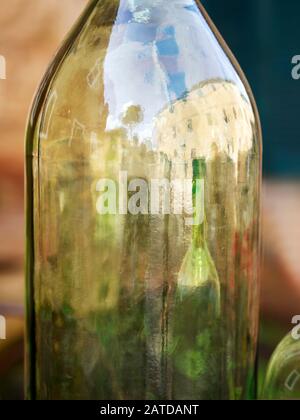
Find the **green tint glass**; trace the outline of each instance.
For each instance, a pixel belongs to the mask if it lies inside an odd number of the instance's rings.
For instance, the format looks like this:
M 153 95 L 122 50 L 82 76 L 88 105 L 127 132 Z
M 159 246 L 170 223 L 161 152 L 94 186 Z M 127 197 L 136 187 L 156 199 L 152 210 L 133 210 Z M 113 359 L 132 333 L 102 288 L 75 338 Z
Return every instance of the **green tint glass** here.
M 27 175 L 27 397 L 34 399 L 192 399 L 249 399 L 255 397 L 255 365 L 258 323 L 259 289 L 258 279 L 261 164 L 261 141 L 259 120 L 251 92 L 237 64 L 201 6 L 193 0 L 95 0 L 90 3 L 54 59 L 39 88 L 29 120 L 26 145 Z
M 266 379 L 264 387 L 263 398 L 267 400 L 300 400 L 300 336 L 295 327 L 295 332 L 289 333 L 276 349 L 272 357 L 268 367 Z

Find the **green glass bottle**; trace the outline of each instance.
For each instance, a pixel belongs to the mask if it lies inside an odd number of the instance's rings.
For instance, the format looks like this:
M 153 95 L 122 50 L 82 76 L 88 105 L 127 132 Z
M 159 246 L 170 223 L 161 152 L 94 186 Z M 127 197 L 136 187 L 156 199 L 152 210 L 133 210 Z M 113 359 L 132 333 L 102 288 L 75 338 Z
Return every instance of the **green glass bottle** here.
M 300 400 L 300 336 L 298 332 L 294 334 L 291 332 L 283 339 L 276 349 L 272 357 L 268 366 L 267 373 L 262 398 L 266 400 Z
M 184 258 L 178 275 L 177 294 L 174 304 L 173 322 L 174 328 L 173 332 L 174 342 L 172 357 L 174 361 L 173 395 L 176 400 L 181 399 L 219 399 L 222 395 L 222 389 L 220 389 L 221 371 L 217 368 L 220 360 L 221 340 L 218 341 L 220 324 L 220 284 L 214 262 L 210 254 L 207 243 L 205 214 L 201 213 L 198 220 L 194 219 L 192 242 Z M 204 186 L 206 171 L 205 159 L 193 160 L 193 186 L 194 208 L 196 208 L 196 197 L 198 193 L 204 196 L 203 191 L 196 191 L 200 186 Z M 204 182 L 197 184 L 199 180 Z
M 261 137 L 259 119 L 251 92 L 240 69 L 201 5 L 192 0 L 92 0 L 88 5 L 52 62 L 38 90 L 29 119 L 26 144 L 27 174 L 27 332 L 26 359 L 27 397 L 33 399 L 170 399 L 249 399 L 255 396 L 255 364 L 258 322 L 260 193 L 261 175 Z

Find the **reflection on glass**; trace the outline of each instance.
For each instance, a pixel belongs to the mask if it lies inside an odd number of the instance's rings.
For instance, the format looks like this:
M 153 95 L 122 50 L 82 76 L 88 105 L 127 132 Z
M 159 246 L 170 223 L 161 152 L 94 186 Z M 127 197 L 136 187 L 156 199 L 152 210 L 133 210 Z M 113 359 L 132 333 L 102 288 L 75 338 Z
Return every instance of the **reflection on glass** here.
M 27 138 L 27 234 L 28 339 L 27 348 L 28 398 L 44 399 L 245 399 L 254 397 L 255 385 L 254 371 L 258 320 L 259 208 L 261 153 L 259 123 L 251 94 L 240 73 L 231 62 L 226 48 L 208 24 L 203 10 L 192 0 L 103 0 L 92 1 L 52 64 L 39 90 L 30 119 Z M 199 196 L 204 199 L 203 220 L 196 220 L 196 205 Z

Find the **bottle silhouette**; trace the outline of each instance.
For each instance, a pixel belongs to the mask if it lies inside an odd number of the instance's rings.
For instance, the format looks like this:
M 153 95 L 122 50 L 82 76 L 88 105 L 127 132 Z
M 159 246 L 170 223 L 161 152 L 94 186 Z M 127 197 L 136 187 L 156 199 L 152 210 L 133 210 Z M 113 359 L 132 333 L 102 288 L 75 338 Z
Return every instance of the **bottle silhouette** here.
M 52 62 L 38 90 L 29 119 L 26 143 L 27 176 L 27 290 L 26 391 L 30 399 L 248 399 L 255 397 L 255 364 L 257 336 L 259 283 L 258 279 L 261 165 L 261 138 L 259 120 L 252 94 L 236 62 L 200 4 L 193 0 L 92 0 Z

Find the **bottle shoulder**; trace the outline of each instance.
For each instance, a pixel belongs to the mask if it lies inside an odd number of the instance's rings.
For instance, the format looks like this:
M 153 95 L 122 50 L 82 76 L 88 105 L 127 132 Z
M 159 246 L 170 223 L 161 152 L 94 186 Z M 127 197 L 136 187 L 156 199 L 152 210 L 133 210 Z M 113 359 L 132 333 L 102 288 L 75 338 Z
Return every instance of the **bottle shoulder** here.
M 285 400 L 300 399 L 300 340 L 295 338 L 291 332 L 280 343 L 273 354 L 268 367 L 264 388 L 263 397 L 269 399 Z
M 134 137 L 140 143 L 167 154 L 184 155 L 188 160 L 195 151 L 202 156 L 209 156 L 215 149 L 234 158 L 242 151 L 251 150 L 259 156 L 261 139 L 258 116 L 251 94 L 230 57 L 228 51 L 195 3 L 187 5 L 185 1 L 175 2 L 167 7 L 165 2 L 157 2 L 156 8 L 145 3 L 144 8 L 129 7 L 125 1 L 121 1 L 118 7 L 112 7 L 105 15 L 104 6 L 98 4 L 87 13 L 80 29 L 71 36 L 54 61 L 55 68 L 50 69 L 37 95 L 31 117 L 31 125 L 36 126 L 29 137 L 29 143 L 35 132 L 36 145 L 41 144 L 46 147 L 61 142 L 73 144 L 73 140 L 87 140 L 114 136 L 116 131 L 122 131 L 130 142 Z
M 272 357 L 271 365 L 279 371 L 287 365 L 292 364 L 297 362 L 297 367 L 300 368 L 300 340 L 293 337 L 292 333 L 289 333 L 281 342 L 276 349 Z

